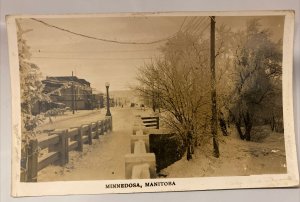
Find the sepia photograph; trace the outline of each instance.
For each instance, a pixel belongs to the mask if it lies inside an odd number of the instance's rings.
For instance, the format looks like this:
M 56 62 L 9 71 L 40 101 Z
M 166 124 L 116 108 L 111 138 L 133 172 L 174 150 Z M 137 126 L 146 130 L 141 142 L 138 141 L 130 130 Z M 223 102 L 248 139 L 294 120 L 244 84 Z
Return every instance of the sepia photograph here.
M 198 12 L 111 14 L 104 15 L 10 16 L 7 21 L 8 26 L 14 111 L 13 132 L 13 195 L 18 196 L 50 194 L 122 193 L 137 192 L 170 191 L 291 186 L 299 186 L 299 181 L 293 120 L 292 89 L 293 12 L 226 12 L 204 13 Z M 56 185 L 72 186 L 76 187 L 73 191 L 69 189 L 53 190 Z M 50 186 L 48 192 L 33 188 L 38 186 Z M 78 192 L 81 187 L 86 188 Z

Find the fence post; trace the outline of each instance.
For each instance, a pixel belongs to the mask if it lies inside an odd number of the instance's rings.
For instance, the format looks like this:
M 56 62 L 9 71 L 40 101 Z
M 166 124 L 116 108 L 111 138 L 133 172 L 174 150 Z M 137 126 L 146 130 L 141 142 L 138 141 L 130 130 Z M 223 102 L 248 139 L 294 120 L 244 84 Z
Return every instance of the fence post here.
M 78 151 L 82 152 L 83 150 L 83 143 L 82 139 L 83 133 L 83 127 L 81 126 L 80 128 L 79 126 L 77 139 L 78 143 L 77 151 Z
M 108 134 L 109 128 L 109 118 L 106 118 L 106 131 Z
M 68 130 L 64 130 L 61 134 L 60 132 L 60 151 L 61 157 L 60 157 L 61 159 L 60 160 L 62 165 L 64 165 L 68 163 L 69 161 L 69 151 Z
M 103 127 L 104 123 L 102 119 L 100 122 L 100 127 L 101 133 L 99 134 L 104 135 L 104 131 Z
M 110 131 L 112 131 L 112 123 L 113 125 L 112 120 L 112 115 L 110 118 L 109 124 L 110 122 Z
M 157 127 L 155 128 L 159 129 L 159 117 L 156 117 L 157 125 Z
M 109 131 L 112 131 L 112 117 L 111 116 L 107 118 L 108 128 Z
M 33 139 L 29 141 L 28 156 L 28 164 L 27 177 L 27 181 L 30 182 L 37 182 L 38 164 L 38 143 L 37 139 Z
M 99 121 L 97 121 L 96 124 L 96 134 L 95 138 L 98 139 L 99 139 Z
M 92 145 L 92 124 L 93 123 L 89 124 L 88 137 L 88 144 L 91 145 Z
M 103 132 L 106 133 L 107 133 L 107 119 L 105 118 L 103 122 Z

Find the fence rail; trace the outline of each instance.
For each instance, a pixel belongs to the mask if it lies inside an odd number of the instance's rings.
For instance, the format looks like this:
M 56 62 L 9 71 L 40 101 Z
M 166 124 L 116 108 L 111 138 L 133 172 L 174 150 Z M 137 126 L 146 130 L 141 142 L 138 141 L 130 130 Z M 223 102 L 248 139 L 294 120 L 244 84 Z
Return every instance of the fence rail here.
M 27 164 L 25 169 L 21 170 L 21 181 L 32 182 L 36 182 L 38 172 L 49 165 L 54 163 L 58 163 L 63 166 L 69 162 L 69 152 L 74 150 L 81 152 L 83 151 L 83 145 L 86 144 L 91 145 L 94 138 L 95 139 L 99 139 L 100 135 L 102 135 L 112 130 L 112 117 L 107 117 L 103 120 L 101 120 L 87 124 L 82 125 L 79 127 L 70 128 L 65 130 L 55 131 L 48 136 L 30 140 L 27 148 L 26 155 L 22 158 L 26 159 Z M 44 150 L 48 148 L 48 153 L 39 156 L 40 150 Z
M 159 117 L 141 117 L 143 123 L 145 127 L 156 127 L 154 128 L 159 129 Z

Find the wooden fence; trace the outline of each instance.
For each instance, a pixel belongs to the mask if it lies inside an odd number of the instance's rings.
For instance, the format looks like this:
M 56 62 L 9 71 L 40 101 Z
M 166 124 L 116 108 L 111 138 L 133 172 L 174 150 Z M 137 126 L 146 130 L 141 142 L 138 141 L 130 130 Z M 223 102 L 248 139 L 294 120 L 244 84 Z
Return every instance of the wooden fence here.
M 141 117 L 143 123 L 145 127 L 153 127 L 157 129 L 159 129 L 159 117 Z
M 129 154 L 125 155 L 125 178 L 128 179 L 142 179 L 155 178 L 156 176 L 156 163 L 155 154 L 153 153 L 148 153 L 150 152 L 149 141 L 149 134 L 144 134 L 143 128 L 145 128 L 145 127 L 142 120 L 141 122 L 141 117 L 136 117 L 135 126 L 139 125 L 140 123 L 140 126 L 138 130 L 133 129 L 133 135 L 131 135 L 131 154 Z
M 26 154 L 23 158 L 27 160 L 27 168 L 21 172 L 21 181 L 30 182 L 36 182 L 38 172 L 49 165 L 54 163 L 58 163 L 63 166 L 69 162 L 69 151 L 75 150 L 76 151 L 83 152 L 83 144 L 92 144 L 93 139 L 99 139 L 99 136 L 112 130 L 112 117 L 106 117 L 105 119 L 87 124 L 81 125 L 81 126 L 53 132 L 47 136 L 40 138 L 30 140 L 27 148 Z M 49 151 L 45 154 L 39 156 L 39 151 L 47 149 Z

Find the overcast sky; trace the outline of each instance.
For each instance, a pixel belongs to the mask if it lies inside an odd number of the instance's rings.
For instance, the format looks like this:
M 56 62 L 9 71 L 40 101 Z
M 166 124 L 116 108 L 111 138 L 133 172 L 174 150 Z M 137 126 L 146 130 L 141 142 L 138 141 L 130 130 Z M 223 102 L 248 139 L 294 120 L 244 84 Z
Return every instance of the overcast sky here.
M 110 82 L 111 86 L 111 90 L 127 90 L 129 86 L 135 84 L 136 69 L 151 58 L 160 56 L 159 49 L 165 42 L 143 45 L 114 43 L 99 41 L 76 35 L 46 25 L 31 19 L 22 19 L 20 22 L 23 29 L 33 29 L 24 35 L 30 48 L 32 55 L 31 61 L 40 67 L 44 77 L 49 76 L 70 76 L 73 72 L 77 77 L 85 79 L 90 82 L 93 88 L 103 92 L 105 88 L 105 82 Z M 78 33 L 94 37 L 125 42 L 140 42 L 145 43 L 167 38 L 175 34 L 180 28 L 184 21 L 185 17 L 147 17 L 139 16 L 137 17 L 105 17 L 83 18 L 44 18 L 40 20 L 52 25 Z M 273 17 L 259 17 L 263 26 L 273 31 L 273 40 L 282 39 L 284 18 L 279 16 Z M 234 30 L 242 29 L 251 17 L 216 17 L 216 26 L 223 24 L 230 26 Z M 199 31 L 204 30 L 209 33 L 209 17 L 202 17 L 199 20 Z M 185 21 L 183 28 L 194 18 L 188 17 Z

